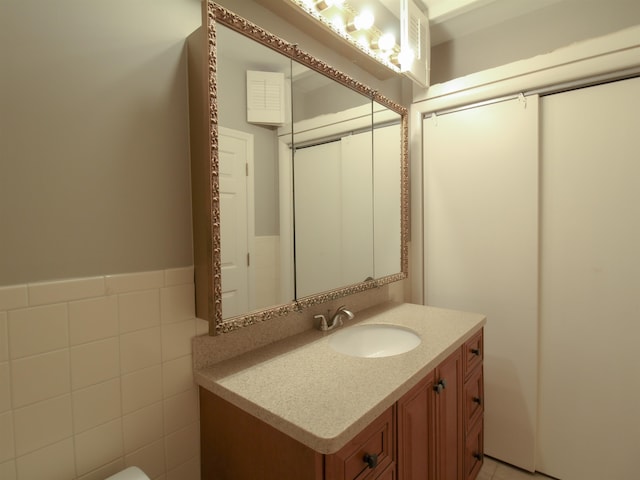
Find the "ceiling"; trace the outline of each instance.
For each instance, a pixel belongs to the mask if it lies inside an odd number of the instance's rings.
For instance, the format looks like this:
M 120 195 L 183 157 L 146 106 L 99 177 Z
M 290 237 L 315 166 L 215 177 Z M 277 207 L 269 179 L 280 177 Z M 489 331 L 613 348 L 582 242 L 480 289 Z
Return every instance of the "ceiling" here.
M 565 0 L 414 0 L 419 7 L 428 12 L 430 27 L 431 45 L 437 45 L 490 27 L 511 19 Z M 399 16 L 400 0 L 376 0 L 389 10 Z
M 414 3 L 428 15 L 430 28 L 430 43 L 432 47 L 455 39 L 463 37 L 560 2 L 565 2 L 570 0 L 407 0 Z M 360 52 L 337 35 L 327 35 L 330 29 L 305 14 L 292 0 L 253 0 L 317 40 L 330 50 L 352 59 L 352 62 L 379 79 L 385 80 L 395 75 L 393 71 L 364 53 Z M 401 0 L 348 0 L 351 7 L 358 11 L 367 7 L 374 11 L 377 27 L 383 31 L 392 31 L 398 39 L 400 23 L 399 19 Z

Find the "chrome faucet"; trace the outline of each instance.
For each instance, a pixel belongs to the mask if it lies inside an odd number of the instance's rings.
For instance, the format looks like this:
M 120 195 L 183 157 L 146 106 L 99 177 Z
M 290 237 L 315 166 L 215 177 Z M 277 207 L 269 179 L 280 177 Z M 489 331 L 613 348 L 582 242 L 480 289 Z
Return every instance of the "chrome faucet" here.
M 314 319 L 320 320 L 319 330 L 324 331 L 328 331 L 333 329 L 339 326 L 343 325 L 343 315 L 347 317 L 350 320 L 355 317 L 354 313 L 349 310 L 344 305 L 339 307 L 331 318 L 330 323 L 327 322 L 327 318 L 329 315 L 329 310 L 327 313 L 327 317 L 322 314 L 314 315 Z

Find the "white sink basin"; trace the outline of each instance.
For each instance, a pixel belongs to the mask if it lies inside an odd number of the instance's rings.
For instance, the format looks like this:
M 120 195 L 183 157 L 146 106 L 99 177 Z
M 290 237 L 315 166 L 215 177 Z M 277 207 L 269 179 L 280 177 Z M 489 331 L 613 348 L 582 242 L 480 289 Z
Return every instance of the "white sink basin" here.
M 335 333 L 328 338 L 329 346 L 336 351 L 350 356 L 372 358 L 393 356 L 408 352 L 418 346 L 421 342 L 421 338 L 416 332 L 404 327 L 388 324 L 365 324 L 348 327 Z

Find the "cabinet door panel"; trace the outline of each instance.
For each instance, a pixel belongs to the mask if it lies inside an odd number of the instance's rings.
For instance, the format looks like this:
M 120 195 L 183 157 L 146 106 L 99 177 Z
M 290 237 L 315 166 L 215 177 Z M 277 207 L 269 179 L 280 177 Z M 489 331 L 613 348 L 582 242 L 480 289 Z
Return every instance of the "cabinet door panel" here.
M 459 348 L 436 369 L 435 388 L 439 385 L 444 387 L 436 391 L 436 447 L 437 465 L 436 475 L 438 480 L 462 480 L 462 443 L 463 439 L 462 410 L 462 358 L 461 351 Z
M 431 372 L 428 376 L 399 400 L 397 417 L 398 427 L 398 480 L 420 480 L 435 479 L 434 448 L 434 396 L 433 392 L 434 378 L 434 372 Z

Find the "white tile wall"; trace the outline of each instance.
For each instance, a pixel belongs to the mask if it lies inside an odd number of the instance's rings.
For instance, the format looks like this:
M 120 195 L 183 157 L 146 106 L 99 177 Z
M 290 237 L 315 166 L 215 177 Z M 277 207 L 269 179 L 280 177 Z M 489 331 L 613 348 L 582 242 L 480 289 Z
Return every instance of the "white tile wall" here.
M 71 358 L 70 362 L 71 376 L 71 383 L 74 390 L 85 387 L 117 377 L 120 373 L 119 358 L 119 337 L 115 337 L 89 343 L 70 348 Z
M 65 349 L 12 361 L 9 365 L 12 379 L 12 404 L 13 408 L 21 407 L 66 393 L 70 392 L 69 369 L 69 351 Z
M 40 353 L 48 352 L 68 346 L 68 317 L 66 304 L 57 304 L 48 306 L 15 310 L 8 312 L 9 344 L 12 359 L 19 358 Z
M 199 480 L 199 419 L 197 390 L 193 381 L 191 337 L 206 330 L 205 322 L 194 318 L 193 267 L 167 270 L 0 287 L 0 479 L 19 480 L 58 478 L 84 480 L 101 480 L 127 466 L 138 465 L 154 480 Z
M 120 336 L 120 363 L 121 373 L 124 374 L 161 363 L 162 354 L 160 328 L 158 327 L 151 328 L 126 334 Z
M 20 285 L 16 286 L 12 286 L 0 287 L 0 311 L 15 309 L 28 306 L 28 302 L 27 285 Z
M 90 342 L 117 336 L 119 332 L 118 311 L 118 299 L 116 295 L 100 297 L 88 300 L 73 302 L 69 304 L 69 326 L 70 344 L 74 346 Z
M 0 363 L 0 414 L 11 409 L 11 402 L 10 375 L 8 362 Z
M 17 478 L 20 480 L 37 480 L 54 478 L 59 479 L 75 478 L 74 455 L 74 446 L 72 438 L 68 438 L 62 441 L 57 442 L 46 447 L 17 458 L 16 460 L 17 472 Z
M 121 378 L 114 379 L 74 391 L 72 395 L 74 433 L 80 433 L 112 420 L 119 419 L 122 415 L 122 407 Z
M 255 253 L 252 258 L 254 267 L 255 280 L 256 284 L 255 301 L 257 306 L 267 306 L 282 303 L 280 296 L 280 236 L 259 236 L 254 239 Z
M 132 373 L 122 376 L 122 410 L 125 415 L 158 402 L 162 400 L 162 369 L 160 364 L 151 367 L 136 371 Z
M 14 462 L 13 460 L 8 462 L 0 463 L 0 477 L 4 480 L 16 480 L 15 460 Z
M 8 345 L 7 319 L 6 312 L 0 312 L 0 362 L 5 362 L 9 360 Z

